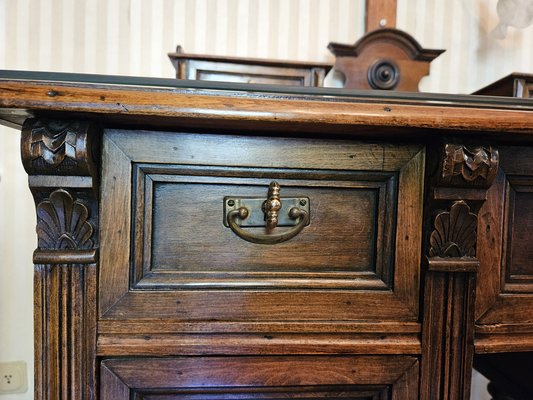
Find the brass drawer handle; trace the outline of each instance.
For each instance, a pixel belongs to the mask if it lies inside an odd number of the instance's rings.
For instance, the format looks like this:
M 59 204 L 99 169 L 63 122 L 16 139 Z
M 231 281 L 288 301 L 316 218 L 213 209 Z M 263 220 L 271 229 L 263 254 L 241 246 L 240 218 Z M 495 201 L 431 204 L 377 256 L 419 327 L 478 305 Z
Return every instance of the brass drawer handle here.
M 229 226 L 233 232 L 243 239 L 250 242 L 260 244 L 277 244 L 289 240 L 297 235 L 307 224 L 309 215 L 307 212 L 296 207 L 291 208 L 289 212 L 290 216 L 295 219 L 300 218 L 299 222 L 292 228 L 290 230 L 278 233 L 268 234 L 253 234 L 246 230 L 241 228 L 236 222 L 236 218 L 245 219 L 249 213 L 248 208 L 242 207 L 238 209 L 230 211 L 227 215 L 227 219 Z
M 226 218 L 225 225 L 231 228 L 234 233 L 243 239 L 249 242 L 259 244 L 277 244 L 291 239 L 300 233 L 305 226 L 309 224 L 309 198 L 292 198 L 284 199 L 283 203 L 288 205 L 285 209 L 289 208 L 289 212 L 283 213 L 282 209 L 283 205 L 280 196 L 280 185 L 276 182 L 272 182 L 269 187 L 268 198 L 266 202 L 256 198 L 244 198 L 228 197 L 224 199 L 225 203 L 224 207 Z M 266 229 L 266 234 L 261 234 L 253 233 L 241 227 L 241 225 L 248 226 L 259 226 L 258 221 L 258 214 L 262 214 L 263 225 Z M 284 226 L 290 225 L 292 228 L 276 233 L 272 231 L 278 226 Z M 248 218 L 253 214 L 254 218 Z

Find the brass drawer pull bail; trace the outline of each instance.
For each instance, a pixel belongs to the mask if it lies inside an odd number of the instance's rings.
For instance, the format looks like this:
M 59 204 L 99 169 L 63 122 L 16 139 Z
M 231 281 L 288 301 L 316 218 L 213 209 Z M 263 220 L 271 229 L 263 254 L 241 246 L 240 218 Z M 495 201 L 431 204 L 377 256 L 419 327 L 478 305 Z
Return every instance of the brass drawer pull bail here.
M 309 224 L 309 198 L 296 198 L 284 199 L 282 204 L 280 196 L 280 185 L 276 182 L 270 182 L 267 200 L 258 203 L 258 199 L 248 198 L 225 198 L 225 205 L 226 224 L 236 235 L 249 242 L 259 244 L 277 244 L 291 239 L 300 233 L 305 226 Z M 252 214 L 256 214 L 255 219 L 257 219 L 258 212 L 262 212 L 266 233 L 254 233 L 241 227 L 241 225 L 250 226 L 259 226 L 253 222 L 254 218 L 247 221 Z M 274 232 L 278 226 L 286 226 L 289 225 L 293 228 L 279 232 Z M 288 204 L 288 210 L 284 212 L 283 204 Z M 260 211 L 254 209 L 256 205 L 261 205 Z

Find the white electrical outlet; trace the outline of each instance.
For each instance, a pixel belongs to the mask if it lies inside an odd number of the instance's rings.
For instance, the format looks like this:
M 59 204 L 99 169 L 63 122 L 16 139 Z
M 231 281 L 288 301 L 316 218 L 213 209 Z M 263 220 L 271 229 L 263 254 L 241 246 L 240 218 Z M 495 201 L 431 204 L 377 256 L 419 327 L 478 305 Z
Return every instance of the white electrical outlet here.
M 27 370 L 26 363 L 22 361 L 15 362 L 0 362 L 0 394 L 17 393 L 23 393 L 28 390 L 27 379 Z

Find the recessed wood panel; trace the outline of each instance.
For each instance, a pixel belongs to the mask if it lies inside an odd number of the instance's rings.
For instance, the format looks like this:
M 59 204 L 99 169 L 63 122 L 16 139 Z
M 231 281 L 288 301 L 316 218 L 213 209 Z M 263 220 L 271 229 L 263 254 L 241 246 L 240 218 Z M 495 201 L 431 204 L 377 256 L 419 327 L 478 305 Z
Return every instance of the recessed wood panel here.
M 183 393 L 164 394 L 158 393 L 136 393 L 136 400 L 242 400 L 265 399 L 271 400 L 294 399 L 303 399 L 307 400 L 320 399 L 337 399 L 360 400 L 387 400 L 392 398 L 390 394 L 390 387 L 375 385 L 352 388 L 354 387 L 343 387 L 339 388 L 335 387 L 317 388 L 310 387 L 300 388 L 291 388 L 287 390 L 283 388 L 276 388 L 265 390 L 248 391 L 238 390 L 229 391 L 221 390 L 214 392 L 201 393 L 190 391 Z
M 134 287 L 153 288 L 162 287 L 217 288 L 238 287 L 331 288 L 390 289 L 391 283 L 394 240 L 395 203 L 397 194 L 396 173 L 329 173 L 308 170 L 296 172 L 256 169 L 181 167 L 172 168 L 154 165 L 141 165 L 134 168 L 138 184 L 134 190 L 136 208 L 134 235 L 137 239 L 134 257 L 135 280 Z M 273 178 L 281 184 L 281 199 L 295 197 L 307 197 L 310 203 L 310 224 L 298 235 L 289 241 L 270 246 L 252 243 L 244 240 L 223 224 L 223 203 L 226 196 L 266 198 L 268 185 Z M 265 234 L 265 227 L 246 228 L 253 234 Z M 277 227 L 274 231 L 282 231 L 290 228 Z
M 511 188 L 509 210 L 508 244 L 507 245 L 506 282 L 524 283 L 526 282 L 533 283 L 533 248 L 530 237 L 533 230 L 533 177 L 531 180 L 531 186 L 519 185 L 515 185 Z
M 291 85 L 298 86 L 310 86 L 304 76 L 299 77 L 289 76 L 287 77 L 271 75 L 265 75 L 249 73 L 241 73 L 221 72 L 214 70 L 207 70 L 197 69 L 194 79 L 212 81 L 235 82 L 239 82 L 259 84 Z

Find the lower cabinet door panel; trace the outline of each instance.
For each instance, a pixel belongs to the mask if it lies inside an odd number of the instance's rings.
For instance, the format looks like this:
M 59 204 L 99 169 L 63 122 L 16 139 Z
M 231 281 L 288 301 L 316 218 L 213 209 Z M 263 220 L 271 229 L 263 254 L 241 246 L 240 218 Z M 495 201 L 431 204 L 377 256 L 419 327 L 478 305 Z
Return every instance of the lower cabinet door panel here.
M 222 399 L 348 399 L 397 400 L 418 398 L 418 381 L 419 365 L 417 357 L 405 356 L 325 356 L 321 357 L 300 356 L 263 357 L 195 357 L 161 358 L 109 359 L 101 361 L 100 400 L 153 399 L 161 400 Z

